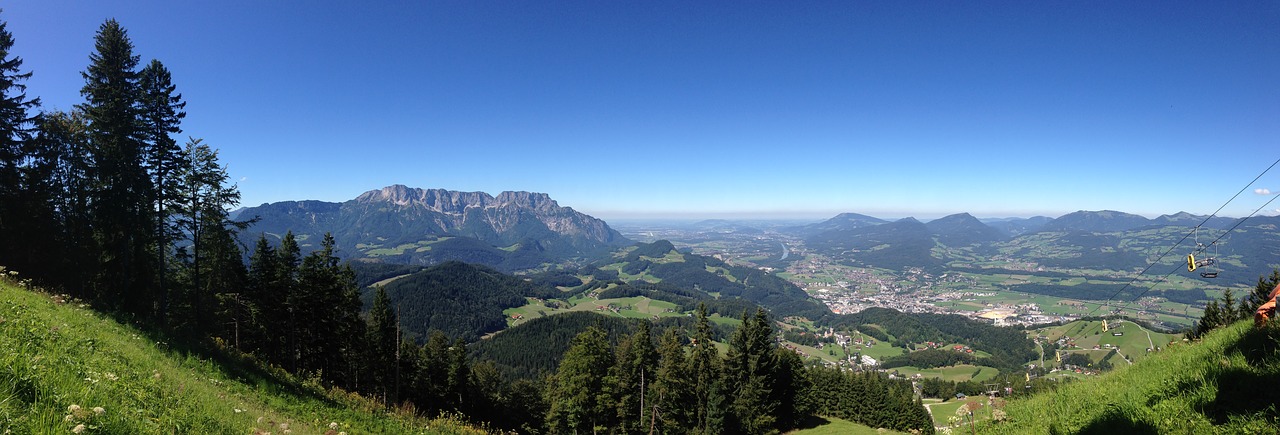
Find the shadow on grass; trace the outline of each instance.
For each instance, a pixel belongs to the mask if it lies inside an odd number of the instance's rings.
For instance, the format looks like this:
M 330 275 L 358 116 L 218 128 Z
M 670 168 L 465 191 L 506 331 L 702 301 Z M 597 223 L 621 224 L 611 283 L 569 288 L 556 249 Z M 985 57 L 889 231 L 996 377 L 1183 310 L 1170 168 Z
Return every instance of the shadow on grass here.
M 1234 416 L 1248 416 L 1262 414 L 1273 420 L 1280 418 L 1277 406 L 1280 401 L 1280 390 L 1275 387 L 1280 384 L 1280 327 L 1273 325 L 1267 327 L 1250 329 L 1241 339 L 1225 350 L 1225 354 L 1240 353 L 1250 366 L 1225 368 L 1215 377 L 1217 392 L 1213 400 L 1203 404 L 1198 410 L 1216 424 L 1225 424 Z
M 1159 433 L 1156 427 L 1148 422 L 1136 421 L 1119 407 L 1114 405 L 1109 405 L 1105 413 L 1082 428 L 1077 434 L 1089 434 L 1106 435 L 1115 434 L 1154 435 Z M 1055 432 L 1051 427 L 1051 433 L 1064 433 L 1060 431 Z
M 831 420 L 815 415 L 807 417 L 801 421 L 799 423 L 794 429 L 797 430 L 813 429 L 831 423 Z

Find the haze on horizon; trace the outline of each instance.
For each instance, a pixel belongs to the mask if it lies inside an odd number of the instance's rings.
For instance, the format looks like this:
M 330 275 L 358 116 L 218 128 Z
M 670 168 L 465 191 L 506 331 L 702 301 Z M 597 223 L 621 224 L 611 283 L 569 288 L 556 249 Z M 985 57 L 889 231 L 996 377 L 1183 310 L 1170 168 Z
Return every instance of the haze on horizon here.
M 847 211 L 889 219 L 910 216 L 925 220 L 964 211 L 979 217 L 1059 216 L 1078 210 L 1114 210 L 1151 217 L 1183 211 L 1206 216 L 1250 184 L 1220 215 L 1245 217 L 1280 192 L 1280 169 L 1248 183 L 1280 156 L 1280 31 L 1280 4 L 1261 1 L 1229 4 L 1145 2 L 906 4 L 856 2 L 799 6 L 789 3 L 717 4 L 673 2 L 613 3 L 430 2 L 372 6 L 357 2 L 139 2 L 129 4 L 54 0 L 7 5 L 1 15 L 17 39 L 13 51 L 33 74 L 26 92 L 52 111 L 77 105 L 94 33 L 107 17 L 126 27 L 143 62 L 155 57 L 165 63 L 188 104 L 183 136 L 199 137 L 219 149 L 248 206 L 287 200 L 344 201 L 389 184 L 492 193 L 518 189 L 548 193 L 561 204 L 603 218 L 797 218 L 819 220 Z

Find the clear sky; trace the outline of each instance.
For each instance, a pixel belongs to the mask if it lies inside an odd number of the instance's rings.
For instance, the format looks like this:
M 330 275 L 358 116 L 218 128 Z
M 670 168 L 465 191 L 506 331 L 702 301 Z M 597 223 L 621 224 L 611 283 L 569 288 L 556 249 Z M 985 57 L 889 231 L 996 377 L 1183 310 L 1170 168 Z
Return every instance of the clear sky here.
M 1280 2 L 1074 1 L 1014 2 L 414 1 L 109 1 L 20 0 L 6 3 L 0 16 L 17 39 L 13 51 L 33 74 L 27 93 L 41 98 L 47 111 L 77 105 L 95 32 L 105 19 L 114 17 L 127 29 L 144 64 L 154 57 L 165 63 L 188 104 L 183 136 L 199 137 L 219 149 L 247 204 L 303 199 L 342 201 L 390 184 L 469 191 L 527 190 L 548 193 L 561 204 L 601 217 L 828 217 L 840 212 L 931 218 L 965 211 L 980 217 L 1048 215 L 1108 209 L 1153 216 L 1181 211 L 1210 214 L 1280 157 Z M 1222 213 L 1245 216 L 1280 192 L 1280 166 L 1251 186 Z M 1263 212 L 1276 215 L 1280 200 Z

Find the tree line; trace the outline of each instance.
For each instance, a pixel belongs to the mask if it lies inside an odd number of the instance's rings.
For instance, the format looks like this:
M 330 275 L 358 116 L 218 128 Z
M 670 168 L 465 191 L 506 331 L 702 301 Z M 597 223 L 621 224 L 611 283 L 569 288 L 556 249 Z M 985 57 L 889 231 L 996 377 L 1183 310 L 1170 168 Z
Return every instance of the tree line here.
M 238 204 L 240 195 L 213 147 L 194 137 L 181 146 L 173 136 L 180 133 L 186 104 L 163 63 L 153 59 L 143 67 L 123 26 L 111 19 L 98 28 L 80 92 L 85 101 L 66 111 L 40 111 L 39 99 L 27 99 L 24 82 L 32 73 L 21 71 L 22 60 L 10 52 L 15 39 L 0 22 L 0 186 L 0 262 L 47 287 L 93 302 L 95 306 L 130 321 L 195 335 L 209 333 L 225 325 L 210 320 L 220 308 L 217 296 L 225 289 L 237 288 L 243 278 L 241 252 L 233 236 L 248 223 L 230 220 L 228 210 Z
M 1237 299 L 1230 288 L 1226 289 L 1221 297 L 1208 302 L 1201 316 L 1184 335 L 1187 339 L 1197 339 L 1216 328 L 1232 324 L 1241 320 L 1253 318 L 1255 312 L 1262 304 L 1266 302 L 1271 291 L 1280 285 L 1280 269 L 1274 269 L 1270 275 L 1260 277 L 1251 291 L 1241 298 Z
M 603 329 L 591 327 L 576 336 L 553 376 L 547 380 L 545 396 L 547 404 L 546 429 L 552 433 L 734 433 L 751 434 L 778 433 L 798 427 L 807 417 L 816 414 L 839 417 L 877 427 L 932 433 L 933 423 L 908 381 L 892 380 L 879 373 L 857 373 L 817 365 L 807 366 L 795 352 L 778 346 L 772 321 L 763 309 L 742 313 L 742 323 L 728 339 L 728 350 L 722 356 L 712 340 L 712 330 L 705 306 L 699 308 L 694 326 L 687 334 L 678 328 L 667 328 L 655 344 L 647 321 L 637 331 L 612 345 Z

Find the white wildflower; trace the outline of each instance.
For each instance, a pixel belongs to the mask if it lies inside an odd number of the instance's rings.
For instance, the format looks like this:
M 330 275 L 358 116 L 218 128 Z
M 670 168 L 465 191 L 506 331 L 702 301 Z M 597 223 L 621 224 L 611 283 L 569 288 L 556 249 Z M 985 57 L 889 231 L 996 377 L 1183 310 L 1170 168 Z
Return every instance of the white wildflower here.
M 333 430 L 335 430 L 337 429 L 339 425 L 335 422 L 331 422 L 329 425 L 329 428 Z
M 104 413 L 105 411 L 106 410 L 102 407 L 96 407 L 92 408 L 92 410 L 96 415 L 100 415 Z
M 86 428 L 84 424 L 79 424 L 72 429 L 72 432 L 78 434 L 83 432 Z
M 75 412 L 80 410 L 81 408 L 79 405 L 73 404 L 69 406 L 68 405 L 67 411 L 70 413 L 75 413 Z

